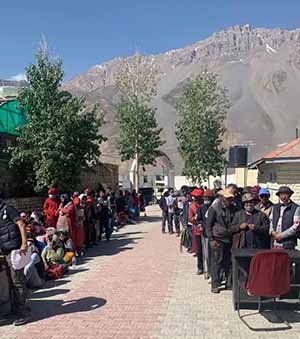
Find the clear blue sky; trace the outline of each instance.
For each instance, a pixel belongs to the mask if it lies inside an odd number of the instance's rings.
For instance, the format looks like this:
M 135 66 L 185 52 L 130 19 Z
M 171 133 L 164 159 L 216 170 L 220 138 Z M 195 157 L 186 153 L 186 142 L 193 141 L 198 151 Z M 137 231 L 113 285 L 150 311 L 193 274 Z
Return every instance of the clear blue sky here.
M 253 27 L 278 27 L 292 29 L 300 27 L 300 0 L 163 0 L 33 0 L 2 0 L 0 4 L 0 11 L 1 15 L 0 28 L 1 45 L 0 50 L 0 78 L 8 78 L 24 72 L 25 66 L 32 61 L 42 35 L 46 37 L 52 55 L 62 57 L 66 78 L 70 78 L 94 65 L 111 59 L 118 56 L 129 55 L 138 50 L 146 54 L 157 53 L 184 46 L 205 38 L 214 32 L 236 24 L 249 24 Z

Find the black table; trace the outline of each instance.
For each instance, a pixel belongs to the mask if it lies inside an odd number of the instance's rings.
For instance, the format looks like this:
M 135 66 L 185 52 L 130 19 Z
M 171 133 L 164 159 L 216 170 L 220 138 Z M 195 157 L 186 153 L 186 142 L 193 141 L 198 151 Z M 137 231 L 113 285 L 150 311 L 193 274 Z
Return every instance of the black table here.
M 251 259 L 258 253 L 262 252 L 267 250 L 257 249 L 232 249 L 232 280 L 233 284 L 232 289 L 233 305 L 235 310 L 237 310 L 237 304 L 238 296 L 240 292 L 240 286 L 238 280 L 239 279 L 238 270 L 239 265 L 242 263 L 248 262 L 250 267 Z M 286 251 L 290 257 L 292 263 L 300 264 L 300 251 L 296 250 L 286 250 Z M 240 302 L 251 302 L 251 300 L 257 302 L 257 298 L 255 298 L 247 296 L 247 300 L 240 298 Z M 296 284 L 291 284 L 292 287 L 300 286 L 300 285 Z

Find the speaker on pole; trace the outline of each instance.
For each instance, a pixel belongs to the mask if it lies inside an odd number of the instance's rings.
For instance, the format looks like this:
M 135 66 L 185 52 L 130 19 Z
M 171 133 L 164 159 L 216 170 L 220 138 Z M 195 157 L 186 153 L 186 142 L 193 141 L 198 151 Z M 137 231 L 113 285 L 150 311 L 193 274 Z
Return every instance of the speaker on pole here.
M 230 168 L 247 167 L 248 163 L 248 149 L 246 146 L 242 146 L 238 145 L 237 146 L 233 146 L 229 148 L 229 162 L 228 167 Z

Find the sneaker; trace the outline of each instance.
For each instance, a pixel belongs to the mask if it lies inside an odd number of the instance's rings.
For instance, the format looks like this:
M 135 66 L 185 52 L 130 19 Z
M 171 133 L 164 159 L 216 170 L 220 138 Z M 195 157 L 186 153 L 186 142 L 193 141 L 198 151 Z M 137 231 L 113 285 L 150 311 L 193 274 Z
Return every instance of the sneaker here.
M 198 269 L 197 271 L 197 275 L 202 275 L 204 273 L 203 270 L 204 269 Z
M 29 322 L 31 318 L 30 316 L 22 316 L 18 318 L 13 322 L 14 327 L 15 326 L 21 326 Z
M 211 292 L 215 294 L 219 294 L 220 292 L 219 288 L 217 287 L 215 288 L 211 288 Z

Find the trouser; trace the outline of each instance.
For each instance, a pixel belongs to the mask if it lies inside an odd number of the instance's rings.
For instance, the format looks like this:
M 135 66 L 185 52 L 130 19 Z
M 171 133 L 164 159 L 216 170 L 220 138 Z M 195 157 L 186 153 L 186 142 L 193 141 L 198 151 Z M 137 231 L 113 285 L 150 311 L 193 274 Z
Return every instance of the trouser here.
M 223 243 L 217 240 L 217 244 L 215 247 L 211 247 L 211 272 L 212 284 L 212 288 L 218 288 L 221 284 L 221 272 L 225 273 L 226 280 L 226 284 L 228 287 L 231 286 L 231 276 L 230 272 L 231 262 L 231 243 Z
M 105 233 L 106 239 L 109 240 L 111 235 L 111 231 L 110 226 L 109 219 L 100 219 L 100 238 L 105 231 Z
M 168 231 L 171 233 L 173 233 L 173 227 L 174 213 L 170 213 L 169 211 L 168 216 Z
M 176 214 L 175 212 L 174 217 L 174 221 L 175 229 L 178 234 L 180 233 L 180 214 Z
M 18 316 L 28 316 L 31 311 L 29 306 L 27 289 L 26 286 L 26 279 L 24 273 L 24 269 L 18 270 L 14 270 L 12 265 L 11 258 L 11 253 L 6 258 L 8 264 L 9 270 L 8 269 L 9 277 L 9 281 L 12 294 L 12 311 Z
M 168 220 L 168 212 L 166 211 L 162 211 L 162 232 L 165 232 L 166 223 Z
M 198 270 L 203 270 L 203 259 L 202 244 L 202 240 L 200 235 L 196 235 L 195 237 L 197 249 L 196 251 L 197 261 L 197 266 Z
M 204 246 L 204 256 L 203 256 L 205 259 L 207 267 L 207 272 L 210 276 L 211 274 L 211 253 L 210 246 L 208 238 L 203 236 L 202 239 Z
M 41 259 L 37 253 L 32 253 L 31 257 L 31 261 L 29 264 L 25 266 L 24 270 L 24 274 L 26 278 L 27 282 L 27 286 L 30 288 L 38 288 L 42 286 L 45 282 L 44 279 L 41 278 L 38 273 L 35 265 L 39 263 Z

